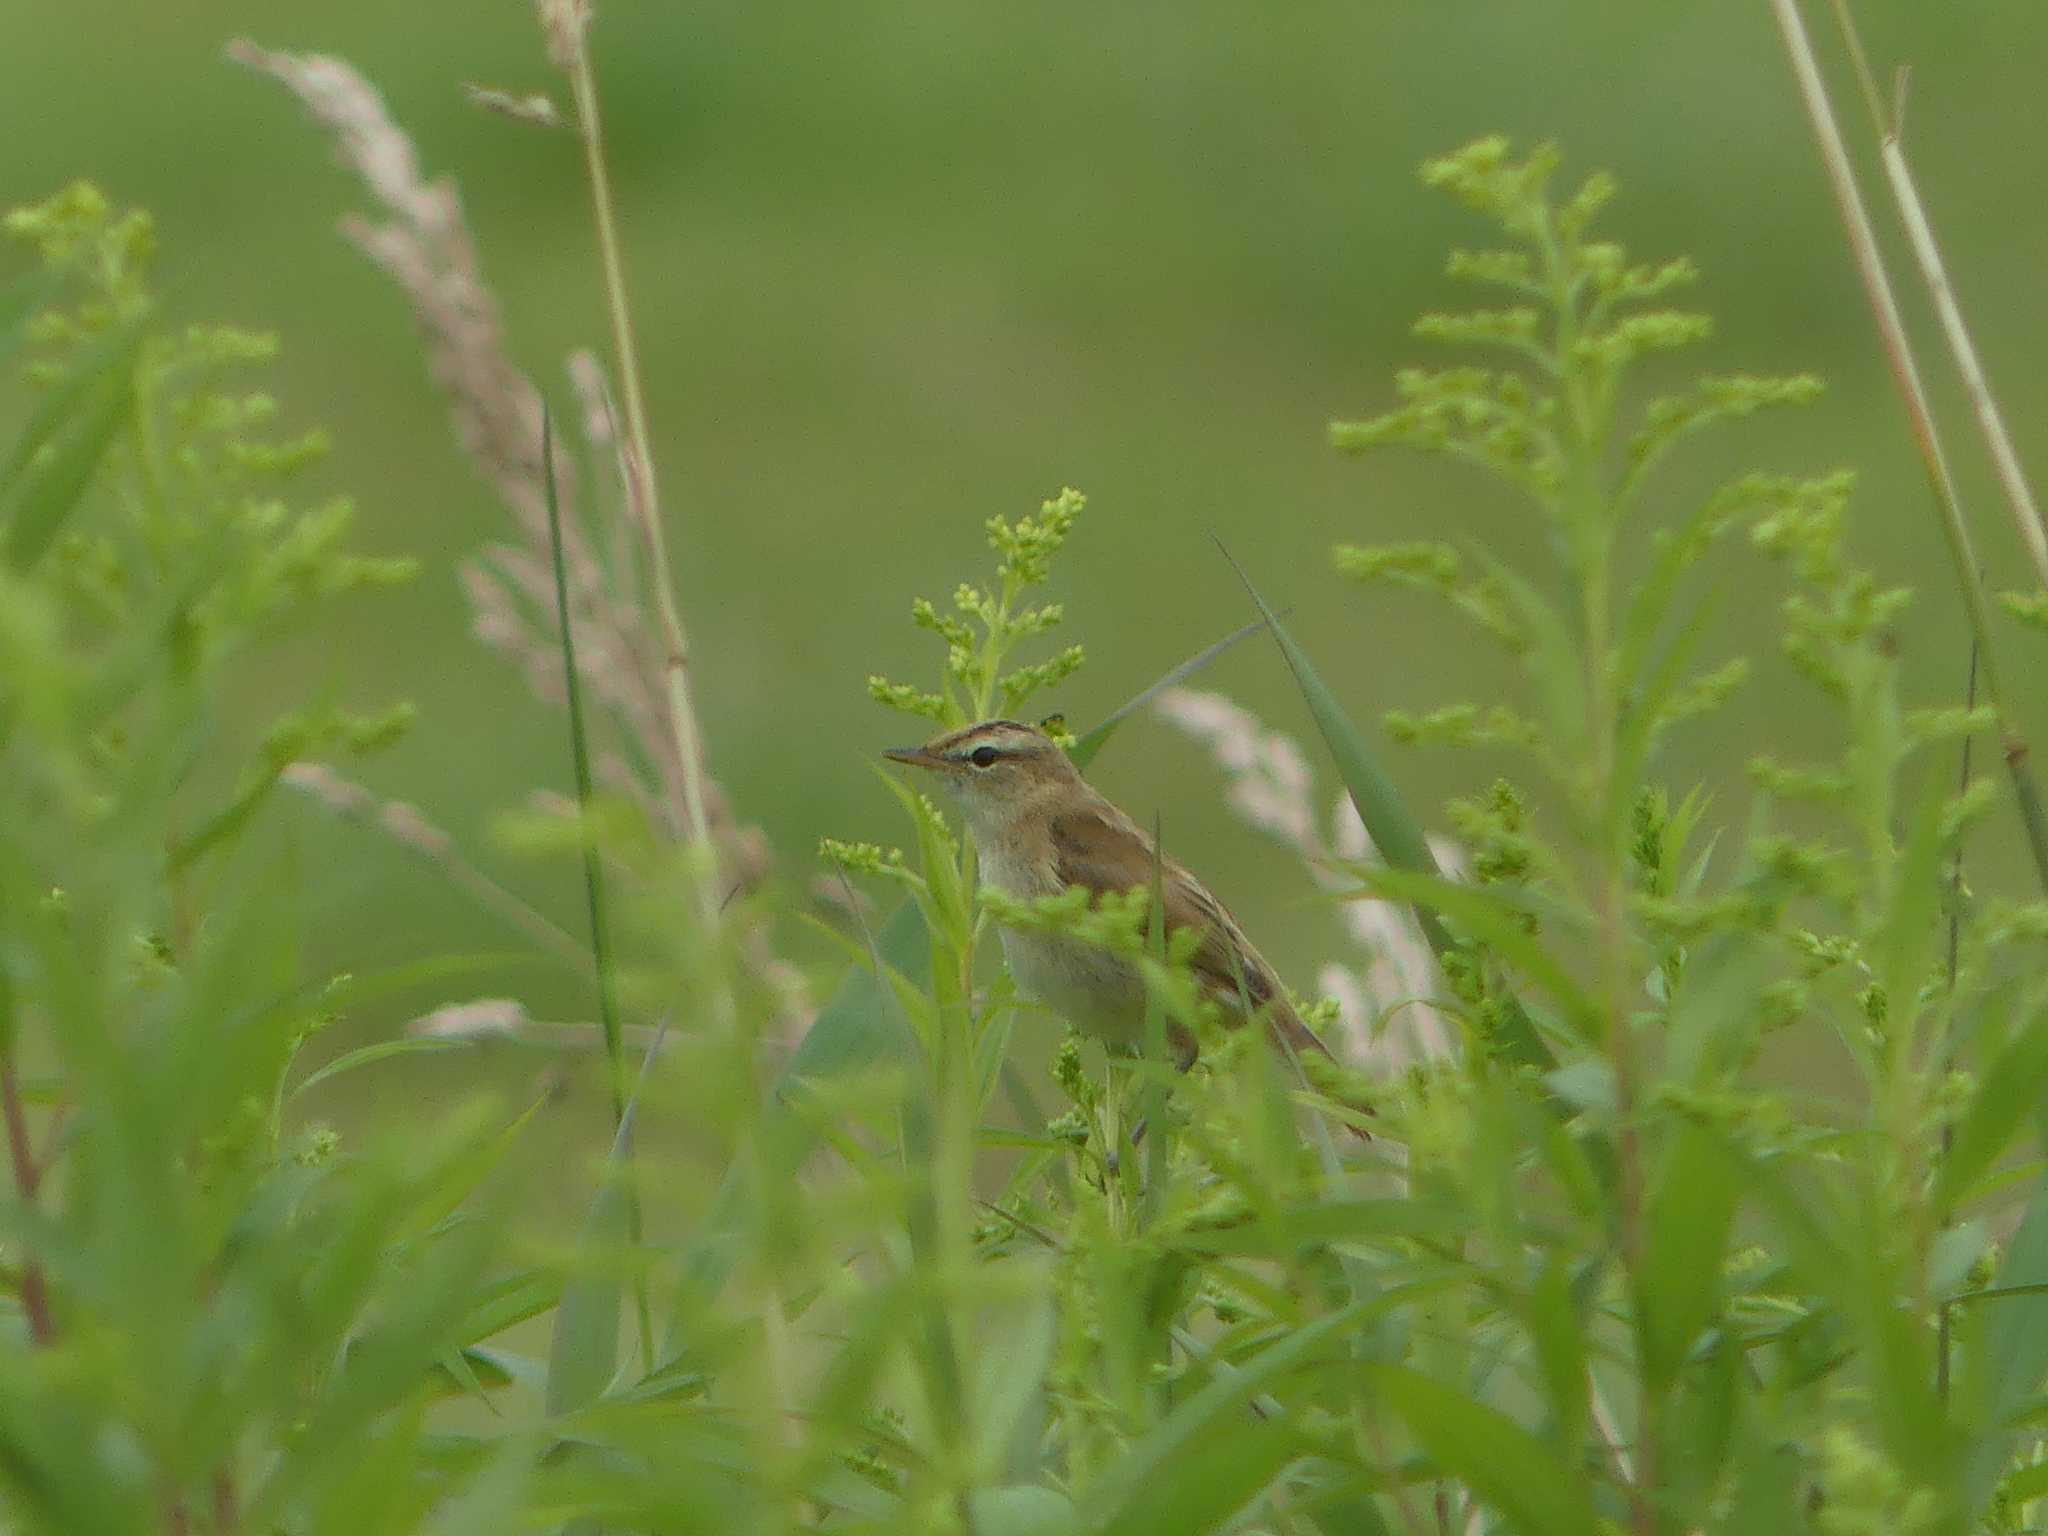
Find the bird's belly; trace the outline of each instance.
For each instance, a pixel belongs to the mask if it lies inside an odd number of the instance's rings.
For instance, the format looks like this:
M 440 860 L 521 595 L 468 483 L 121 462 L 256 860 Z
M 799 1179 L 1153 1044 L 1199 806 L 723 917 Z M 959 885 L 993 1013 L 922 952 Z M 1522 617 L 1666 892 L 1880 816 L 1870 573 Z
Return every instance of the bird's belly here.
M 1061 936 L 1004 929 L 1001 935 L 1006 961 L 1021 993 L 1070 1020 L 1079 1030 L 1118 1045 L 1134 1048 L 1142 1045 L 1145 1002 L 1143 983 L 1133 965 L 1099 946 Z

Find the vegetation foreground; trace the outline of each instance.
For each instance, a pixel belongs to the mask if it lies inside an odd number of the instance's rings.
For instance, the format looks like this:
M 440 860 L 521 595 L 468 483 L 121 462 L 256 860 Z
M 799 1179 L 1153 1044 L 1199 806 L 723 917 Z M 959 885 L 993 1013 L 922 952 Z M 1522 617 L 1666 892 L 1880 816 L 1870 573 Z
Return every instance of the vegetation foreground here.
M 485 106 L 577 134 L 586 152 L 611 320 L 610 365 L 577 353 L 557 412 L 512 363 L 451 183 L 427 180 L 371 87 L 338 60 L 231 49 L 296 96 L 361 176 L 379 211 L 343 227 L 411 303 L 464 447 L 510 520 L 464 572 L 478 636 L 563 709 L 578 795 L 503 817 L 503 840 L 581 884 L 589 928 L 573 936 L 490 880 L 417 808 L 380 801 L 334 765 L 395 740 L 411 713 L 304 707 L 224 779 L 215 722 L 237 664 L 315 602 L 412 575 L 407 561 L 350 553 L 347 502 L 296 503 L 294 478 L 324 450 L 251 383 L 273 340 L 185 319 L 153 285 L 153 227 L 82 184 L 6 220 L 37 268 L 0 296 L 0 353 L 36 387 L 0 480 L 0 1086 L 13 1186 L 0 1211 L 0 1521 L 20 1532 L 930 1531 L 970 1533 L 1918 1533 L 2034 1530 L 2048 1486 L 2047 902 L 1973 886 L 1963 860 L 1973 836 L 2016 841 L 2048 889 L 2048 834 L 2017 716 L 2048 607 L 2048 543 L 1982 377 L 1973 397 L 2030 556 L 2029 590 L 1990 598 L 1796 8 L 1779 0 L 1786 40 L 1934 489 L 1970 621 L 1952 699 L 1902 699 L 1890 628 L 1910 596 L 1855 563 L 1849 472 L 1751 473 L 1680 505 L 1659 472 L 1696 431 L 1813 399 L 1816 378 L 1719 375 L 1651 396 L 1637 364 L 1703 342 L 1708 319 L 1667 305 L 1696 275 L 1687 260 L 1642 264 L 1596 232 L 1611 180 L 1558 190 L 1558 155 L 1485 138 L 1424 168 L 1497 244 L 1451 255 L 1492 307 L 1423 316 L 1416 334 L 1490 361 L 1400 372 L 1386 413 L 1331 429 L 1340 451 L 1423 450 L 1506 483 L 1542 522 L 1546 566 L 1434 543 L 1337 548 L 1343 578 L 1419 591 L 1418 625 L 1472 624 L 1521 666 L 1517 697 L 1385 717 L 1395 741 L 1490 752 L 1516 768 L 1428 835 L 1347 707 L 1367 690 L 1298 646 L 1247 575 L 1246 624 L 1102 723 L 1043 718 L 1083 770 L 1146 707 L 1213 756 L 1233 804 L 1341 906 L 1355 948 L 1294 1002 L 1334 1054 L 1290 1075 L 1155 920 L 1153 891 L 1023 897 L 979 889 L 974 849 L 916 784 L 891 778 L 901 831 L 854 828 L 819 850 L 824 909 L 762 878 L 743 787 L 717 785 L 695 710 L 605 173 L 585 9 L 542 7 L 570 104 L 479 93 Z M 319 975 L 304 964 L 299 872 L 258 840 L 281 791 L 407 847 L 487 903 L 521 950 L 580 979 L 598 1023 L 552 1033 L 506 1000 L 451 1001 L 398 1037 L 339 1053 L 304 1048 L 331 1022 L 459 963 Z M 301 1096 L 337 1076 L 508 1036 L 603 1060 L 612 1139 L 580 1229 L 537 1240 L 511 1166 L 535 1103 L 474 1099 L 357 1146 L 306 1116 Z M 1056 567 L 1087 518 L 1074 490 L 984 527 L 994 569 L 910 610 L 936 643 L 928 679 L 869 683 L 914 735 L 1052 709 L 1083 651 L 1054 647 Z M 1750 662 L 1703 652 L 1728 571 L 1777 591 L 1779 638 L 1837 746 L 1819 761 L 1758 754 L 1743 785 L 1667 783 L 1666 741 L 1710 724 Z M 1045 1077 L 1014 1044 L 1063 1027 L 1014 992 L 995 926 L 1110 947 L 1145 978 L 1144 1048 L 1113 1057 L 1068 1036 Z M 1300 746 L 1191 678 L 1236 641 L 1274 645 L 1318 729 L 1334 810 Z M 820 1005 L 783 952 L 802 923 L 844 958 Z M 1792 1047 L 1826 1063 L 1826 1092 L 1795 1086 L 1773 1061 Z M 1931 230 L 1894 169 L 1917 256 L 1939 274 Z M 1278 525 L 1257 576 L 1301 563 Z M 684 1145 L 635 1157 L 658 1122 Z

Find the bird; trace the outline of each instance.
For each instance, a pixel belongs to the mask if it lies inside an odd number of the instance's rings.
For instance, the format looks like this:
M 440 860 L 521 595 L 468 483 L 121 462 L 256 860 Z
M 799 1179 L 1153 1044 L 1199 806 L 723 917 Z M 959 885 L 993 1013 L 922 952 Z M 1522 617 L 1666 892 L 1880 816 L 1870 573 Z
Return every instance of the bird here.
M 1190 961 L 1195 981 L 1235 1025 L 1257 1016 L 1278 1046 L 1295 1058 L 1332 1054 L 1294 1009 L 1273 969 L 1222 902 L 1183 864 L 1158 852 L 1154 840 L 1136 821 L 1086 782 L 1069 756 L 1045 730 L 1013 719 L 989 719 L 935 736 L 918 746 L 887 749 L 885 758 L 932 774 L 957 806 L 976 849 L 981 882 L 1016 899 L 1056 896 L 1080 886 L 1094 895 L 1149 889 L 1159 879 L 1168 934 L 1191 929 L 1201 936 Z M 999 930 L 1006 962 L 1020 992 L 1116 1049 L 1135 1052 L 1143 1046 L 1146 996 L 1141 975 L 1131 959 L 1074 936 L 1004 926 Z M 1193 1034 L 1176 1021 L 1168 1033 L 1181 1070 L 1193 1067 L 1198 1051 Z

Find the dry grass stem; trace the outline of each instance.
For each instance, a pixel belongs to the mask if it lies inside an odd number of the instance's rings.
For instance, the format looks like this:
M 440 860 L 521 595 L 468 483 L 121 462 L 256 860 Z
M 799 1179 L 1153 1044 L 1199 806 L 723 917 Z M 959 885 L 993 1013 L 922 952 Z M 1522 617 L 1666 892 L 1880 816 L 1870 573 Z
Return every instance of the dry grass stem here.
M 2030 753 L 2003 691 L 1982 575 L 1918 368 L 1835 115 L 1796 0 L 1771 0 L 1791 66 L 1880 336 L 1886 356 L 1935 495 L 1941 525 L 1977 647 L 1983 692 L 1999 720 L 2003 753 L 2037 877 L 2048 891 L 2048 817 L 2030 766 Z
M 343 161 L 359 175 L 386 217 L 343 219 L 342 232 L 398 283 L 411 303 L 461 444 L 512 516 L 519 539 L 491 546 L 460 571 L 477 638 L 517 666 L 537 698 L 563 703 L 542 468 L 541 399 L 534 382 L 509 359 L 500 309 L 486 284 L 453 181 L 424 178 L 414 148 L 369 82 L 338 58 L 267 51 L 240 39 L 228 46 L 229 57 L 286 85 L 332 138 Z M 592 460 L 617 469 L 629 515 L 605 562 L 598 559 L 578 506 L 575 468 L 558 445 L 554 469 L 563 511 L 562 538 L 581 675 L 601 707 L 607 782 L 649 808 L 672 836 L 708 848 L 719 875 L 702 882 L 702 915 L 713 922 L 734 889 L 752 889 L 767 872 L 766 843 L 754 829 L 737 826 L 703 768 L 682 660 L 681 626 L 668 585 L 637 373 L 593 116 L 580 120 L 597 183 L 607 288 L 625 383 L 625 411 L 615 409 L 603 368 L 588 351 L 572 355 L 568 370 Z M 551 0 L 540 9 L 552 54 L 596 102 L 582 41 L 590 10 L 578 0 Z M 742 946 L 748 960 L 788 1003 L 791 977 L 755 933 Z M 657 622 L 651 624 L 638 595 L 645 586 L 654 591 Z M 636 539 L 648 552 L 644 574 L 633 553 Z
M 1830 0 L 1879 141 L 1881 161 L 1906 234 L 1990 454 L 2002 491 L 2041 588 L 2048 591 L 2048 530 L 1971 336 L 1903 146 L 1904 73 L 1892 115 L 1887 120 L 1848 0 Z
M 603 150 L 601 113 L 587 41 L 591 10 L 586 0 L 541 0 L 539 11 L 553 61 L 569 75 L 590 186 L 624 411 L 623 457 L 628 504 L 647 549 L 648 585 L 654 596 L 665 651 L 664 662 L 676 759 L 680 763 L 684 826 L 692 841 L 708 847 L 711 835 L 703 769 L 701 731 L 691 695 L 687 641 L 673 590 L 627 287 Z M 719 900 L 711 882 L 699 882 L 703 914 L 707 924 L 717 922 Z

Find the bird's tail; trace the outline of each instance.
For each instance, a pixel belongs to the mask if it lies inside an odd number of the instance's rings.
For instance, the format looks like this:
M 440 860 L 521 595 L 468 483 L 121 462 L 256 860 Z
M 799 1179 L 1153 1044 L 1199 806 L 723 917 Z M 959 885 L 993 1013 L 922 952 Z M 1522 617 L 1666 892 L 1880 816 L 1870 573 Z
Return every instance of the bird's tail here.
M 1277 999 L 1268 1011 L 1267 1026 L 1271 1037 L 1291 1063 L 1307 1087 L 1311 1085 L 1301 1063 L 1308 1057 L 1318 1055 L 1333 1062 L 1337 1059 L 1327 1044 L 1316 1035 L 1285 1000 Z M 1370 1133 L 1354 1121 L 1345 1120 L 1346 1127 L 1362 1140 L 1372 1140 Z M 1347 1103 L 1343 1107 L 1368 1115 L 1374 1113 L 1370 1106 Z

